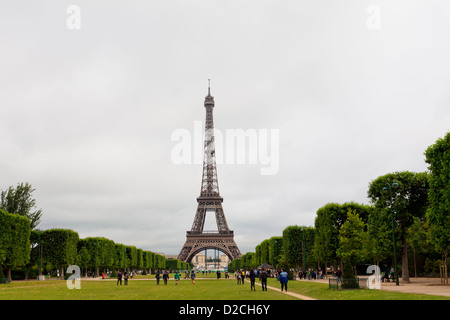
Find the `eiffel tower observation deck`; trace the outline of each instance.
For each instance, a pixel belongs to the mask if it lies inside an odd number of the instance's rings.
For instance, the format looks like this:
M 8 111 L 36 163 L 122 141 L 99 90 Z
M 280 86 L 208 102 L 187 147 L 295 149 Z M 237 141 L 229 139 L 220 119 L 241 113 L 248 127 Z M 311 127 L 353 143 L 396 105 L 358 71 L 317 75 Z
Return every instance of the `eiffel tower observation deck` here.
M 234 235 L 233 231 L 229 229 L 224 213 L 222 205 L 223 199 L 220 195 L 217 173 L 215 153 L 213 111 L 215 105 L 213 97 L 210 92 L 210 86 L 208 83 L 208 94 L 205 98 L 204 105 L 206 112 L 205 131 L 204 150 L 202 180 L 201 186 L 200 195 L 197 199 L 198 204 L 191 230 L 187 232 L 186 241 L 178 256 L 179 260 L 190 262 L 195 255 L 203 250 L 212 249 L 216 249 L 224 253 L 232 260 L 241 256 L 241 254 L 234 240 Z M 204 228 L 206 214 L 215 214 L 217 226 L 217 231 L 206 231 Z

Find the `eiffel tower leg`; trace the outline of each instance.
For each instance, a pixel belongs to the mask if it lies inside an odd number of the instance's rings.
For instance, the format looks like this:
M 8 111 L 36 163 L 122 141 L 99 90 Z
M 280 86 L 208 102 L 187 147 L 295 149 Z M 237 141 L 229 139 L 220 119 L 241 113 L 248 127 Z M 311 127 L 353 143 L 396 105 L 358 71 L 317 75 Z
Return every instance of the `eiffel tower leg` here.
M 205 220 L 206 210 L 205 206 L 200 203 L 199 202 L 197 209 L 193 224 L 191 230 L 191 231 L 196 232 L 202 232 L 204 227 Z
M 221 205 L 220 206 L 215 208 L 216 223 L 217 223 L 218 230 L 219 232 L 223 231 L 227 231 L 229 230 L 227 222 Z

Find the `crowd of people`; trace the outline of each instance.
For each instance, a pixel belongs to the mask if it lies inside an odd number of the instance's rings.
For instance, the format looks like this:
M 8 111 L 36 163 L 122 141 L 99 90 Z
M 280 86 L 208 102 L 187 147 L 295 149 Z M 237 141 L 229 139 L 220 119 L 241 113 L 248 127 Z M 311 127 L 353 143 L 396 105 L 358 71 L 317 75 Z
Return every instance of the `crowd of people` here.
M 270 277 L 275 277 L 281 283 L 281 291 L 287 291 L 288 278 L 288 274 L 285 269 L 278 270 L 273 273 L 271 270 L 261 269 L 252 269 L 248 270 L 235 270 L 234 275 L 238 285 L 243 284 L 247 278 L 250 282 L 250 288 L 252 291 L 256 291 L 255 283 L 256 279 L 260 279 L 262 290 L 267 292 L 267 279 Z M 159 285 L 162 278 L 164 285 L 168 285 L 169 275 L 169 270 L 157 270 L 155 274 L 156 285 Z M 128 285 L 128 279 L 133 275 L 128 273 L 119 271 L 117 274 L 117 285 L 122 285 L 122 279 L 125 285 Z M 195 285 L 196 273 L 194 269 L 190 271 L 186 270 L 184 274 L 184 279 L 191 279 L 193 285 Z M 181 274 L 177 269 L 172 276 L 177 286 L 181 278 Z M 310 276 L 314 278 L 314 272 L 307 272 L 306 277 Z M 229 279 L 229 272 L 225 270 L 225 279 Z M 217 279 L 221 279 L 221 273 L 217 270 Z
M 324 279 L 325 275 L 322 270 L 321 268 L 316 269 L 312 269 L 310 268 L 307 270 L 300 270 L 297 275 L 299 279 L 304 279 L 313 280 L 320 279 Z
M 256 279 L 258 278 L 261 282 L 262 289 L 263 291 L 267 291 L 267 280 L 270 276 L 270 271 L 254 269 L 253 268 L 249 270 L 236 270 L 234 273 L 235 279 L 237 279 L 237 284 L 244 284 L 246 278 L 250 280 L 250 284 L 251 284 L 250 288 L 252 291 L 256 291 L 255 284 Z
M 237 270 L 233 273 L 238 285 L 244 284 L 247 278 L 250 282 L 250 290 L 256 291 L 255 283 L 256 279 L 260 279 L 262 290 L 267 292 L 267 279 L 270 277 L 275 277 L 280 283 L 281 287 L 281 291 L 287 291 L 288 279 L 288 274 L 285 269 L 277 270 L 273 272 L 271 269 L 253 269 L 247 270 Z M 299 280 L 303 279 L 308 280 L 324 279 L 326 275 L 321 268 L 315 269 L 310 268 L 307 270 L 300 270 L 297 274 Z M 168 285 L 169 275 L 169 270 L 157 270 L 155 274 L 156 284 L 159 285 L 162 278 L 164 285 Z M 125 285 L 128 285 L 128 280 L 133 277 L 134 273 L 123 272 L 119 271 L 117 274 L 117 285 L 122 285 L 123 280 Z M 340 268 L 335 269 L 332 267 L 327 270 L 328 275 L 330 273 L 339 280 L 341 280 L 343 274 Z M 194 269 L 190 271 L 186 270 L 184 273 L 184 279 L 191 279 L 193 285 L 195 286 L 196 272 Z M 393 278 L 393 267 L 391 270 L 384 272 L 381 276 L 381 281 L 383 282 Z M 177 286 L 182 275 L 177 269 L 172 276 Z M 216 270 L 217 279 L 221 279 L 221 272 Z M 229 272 L 225 270 L 225 279 L 229 279 Z M 106 276 L 102 273 L 102 279 Z

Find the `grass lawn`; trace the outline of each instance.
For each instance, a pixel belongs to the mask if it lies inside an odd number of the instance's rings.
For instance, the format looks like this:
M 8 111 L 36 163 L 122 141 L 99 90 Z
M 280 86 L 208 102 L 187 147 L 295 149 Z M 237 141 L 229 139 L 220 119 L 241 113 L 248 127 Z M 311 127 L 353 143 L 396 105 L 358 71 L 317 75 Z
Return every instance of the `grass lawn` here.
M 421 294 L 396 292 L 381 290 L 358 289 L 350 290 L 330 290 L 328 284 L 311 281 L 289 281 L 288 286 L 288 291 L 321 300 L 450 300 L 450 297 Z M 268 279 L 268 285 L 276 288 L 280 288 L 279 282 L 274 279 Z
M 164 286 L 162 279 L 159 285 L 156 285 L 156 281 L 147 279 L 139 280 L 137 278 L 128 281 L 128 285 L 117 286 L 116 280 L 89 280 L 81 281 L 81 289 L 68 289 L 66 285 L 66 281 L 60 280 L 17 282 L 9 284 L 0 285 L 0 300 L 295 300 L 295 298 L 273 290 L 265 291 L 260 290 L 254 291 L 250 291 L 250 284 L 237 285 L 235 280 L 215 279 L 197 279 L 194 286 L 190 280 L 180 280 L 179 284 L 175 285 L 173 278 Z
M 268 279 L 268 285 L 278 290 L 262 291 L 257 279 L 256 291 L 250 291 L 250 282 L 243 285 L 237 285 L 235 279 L 215 279 L 215 275 L 208 275 L 208 279 L 197 279 L 194 286 L 190 280 L 181 280 L 176 286 L 172 276 L 167 285 L 164 285 L 162 279 L 157 286 L 153 276 L 139 276 L 129 281 L 127 286 L 123 285 L 118 287 L 115 280 L 81 280 L 81 289 L 68 289 L 64 280 L 27 281 L 16 281 L 9 284 L 0 284 L 0 300 L 296 300 L 296 298 L 279 292 L 280 285 L 276 279 Z M 336 291 L 328 289 L 328 284 L 302 281 L 289 281 L 288 291 L 321 300 L 433 300 L 443 299 L 450 300 L 450 297 L 444 297 L 420 294 L 403 293 L 380 290 L 344 290 Z

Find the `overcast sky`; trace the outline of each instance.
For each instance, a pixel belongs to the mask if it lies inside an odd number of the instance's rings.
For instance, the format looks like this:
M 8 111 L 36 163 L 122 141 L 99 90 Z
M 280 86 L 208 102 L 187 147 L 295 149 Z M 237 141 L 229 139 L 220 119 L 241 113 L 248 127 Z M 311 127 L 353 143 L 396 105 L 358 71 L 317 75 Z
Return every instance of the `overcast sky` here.
M 40 228 L 68 228 L 77 231 L 81 238 L 99 236 L 147 250 L 177 255 L 181 249 L 194 220 L 202 177 L 202 165 L 198 163 L 177 164 L 172 153 L 180 142 L 172 139 L 174 132 L 193 132 L 199 121 L 204 125 L 205 109 L 203 105 L 209 78 L 215 102 L 214 123 L 218 132 L 241 129 L 257 133 L 264 146 L 263 132 L 278 132 L 272 161 L 279 160 L 276 173 L 261 175 L 262 160 L 217 164 L 218 181 L 228 224 L 242 253 L 253 251 L 262 240 L 281 235 L 288 225 L 313 225 L 317 209 L 330 202 L 349 202 L 369 203 L 367 196 L 368 184 L 378 176 L 397 171 L 426 171 L 423 152 L 450 129 L 450 4 L 447 0 L 399 1 L 299 1 L 211 1 L 80 1 L 31 1 L 1 1 L 0 9 L 0 189 L 4 190 L 21 182 L 28 182 L 36 189 L 34 196 L 43 213 Z M 207 217 L 207 226 L 214 225 L 214 217 Z

